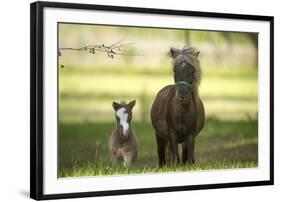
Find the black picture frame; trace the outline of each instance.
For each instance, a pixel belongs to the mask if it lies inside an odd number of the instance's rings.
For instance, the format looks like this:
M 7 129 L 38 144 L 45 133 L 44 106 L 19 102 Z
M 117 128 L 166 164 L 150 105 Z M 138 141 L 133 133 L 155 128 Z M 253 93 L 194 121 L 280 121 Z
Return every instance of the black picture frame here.
M 30 9 L 30 46 L 31 50 L 30 55 L 30 60 L 31 64 L 30 68 L 30 197 L 37 200 L 70 198 L 99 196 L 129 194 L 164 192 L 209 189 L 235 187 L 255 186 L 264 185 L 274 185 L 274 85 L 274 76 L 274 17 L 270 16 L 247 15 L 223 13 L 189 11 L 177 10 L 143 8 L 114 6 L 94 5 L 69 3 L 47 2 L 36 2 L 31 4 Z M 146 188 L 140 189 L 120 190 L 74 193 L 60 194 L 62 193 L 47 195 L 43 193 L 43 127 L 43 107 L 44 103 L 43 98 L 43 43 L 44 40 L 43 35 L 43 26 L 44 20 L 43 9 L 47 7 L 52 8 L 91 10 L 126 12 L 133 13 L 160 14 L 172 16 L 174 15 L 217 18 L 245 20 L 266 21 L 270 23 L 270 81 L 270 139 L 270 180 L 262 181 L 256 181 L 233 183 L 209 184 L 185 186 L 164 187 Z

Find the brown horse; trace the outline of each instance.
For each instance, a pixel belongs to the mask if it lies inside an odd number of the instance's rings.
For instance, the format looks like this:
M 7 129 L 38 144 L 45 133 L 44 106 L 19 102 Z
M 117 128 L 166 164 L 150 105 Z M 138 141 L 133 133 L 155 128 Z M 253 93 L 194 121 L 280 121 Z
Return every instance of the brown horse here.
M 198 58 L 199 52 L 190 47 L 184 47 L 182 50 L 171 48 L 170 54 L 173 59 L 174 80 L 175 84 L 166 86 L 159 91 L 153 103 L 151 111 L 151 116 L 152 124 L 155 130 L 157 145 L 157 149 L 159 160 L 159 166 L 167 164 L 183 163 L 183 164 L 195 162 L 194 154 L 195 138 L 197 136 L 204 126 L 205 120 L 205 113 L 203 104 L 198 93 L 198 88 L 201 78 L 201 67 Z M 178 148 L 178 144 L 182 144 L 182 157 L 181 162 Z
M 134 162 L 136 161 L 138 153 L 138 142 L 137 137 L 134 132 L 131 126 L 132 114 L 132 110 L 135 104 L 135 100 L 127 104 L 124 102 L 119 103 L 113 102 L 113 104 L 112 105 L 115 111 L 115 115 L 116 119 L 117 122 L 116 127 L 113 131 L 111 136 L 109 140 L 109 149 L 111 156 L 114 161 L 118 161 L 123 162 L 124 166 L 126 166 L 130 165 Z

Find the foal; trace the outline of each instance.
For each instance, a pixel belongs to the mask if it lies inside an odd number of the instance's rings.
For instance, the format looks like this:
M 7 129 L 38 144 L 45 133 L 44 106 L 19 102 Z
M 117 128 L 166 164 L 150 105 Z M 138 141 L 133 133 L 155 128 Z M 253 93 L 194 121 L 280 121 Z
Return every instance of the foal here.
M 132 110 L 135 104 L 135 100 L 127 104 L 124 102 L 119 103 L 113 102 L 113 104 L 112 105 L 115 111 L 115 115 L 117 122 L 116 128 L 113 131 L 111 136 L 109 140 L 109 149 L 112 159 L 115 161 L 123 162 L 124 166 L 126 166 L 130 165 L 134 162 L 136 161 L 138 153 L 138 141 L 136 136 L 132 128 L 131 129 Z

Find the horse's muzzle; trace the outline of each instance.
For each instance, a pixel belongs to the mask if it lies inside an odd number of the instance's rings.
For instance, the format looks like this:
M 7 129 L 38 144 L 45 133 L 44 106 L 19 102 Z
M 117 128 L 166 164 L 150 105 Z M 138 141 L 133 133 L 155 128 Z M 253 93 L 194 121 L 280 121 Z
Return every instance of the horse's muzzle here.
M 188 93 L 179 93 L 180 99 L 184 100 L 187 99 L 188 95 Z
M 188 92 L 184 92 L 178 91 L 177 94 L 177 99 L 181 102 L 186 102 L 188 99 Z

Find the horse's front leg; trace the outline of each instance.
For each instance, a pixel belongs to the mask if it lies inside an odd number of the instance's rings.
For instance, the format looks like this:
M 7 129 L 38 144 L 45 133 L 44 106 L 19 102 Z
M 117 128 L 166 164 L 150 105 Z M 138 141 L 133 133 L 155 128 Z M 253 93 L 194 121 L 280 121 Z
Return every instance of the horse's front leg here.
M 159 161 L 159 167 L 161 167 L 166 164 L 165 154 L 166 144 L 166 140 L 165 140 L 159 136 L 159 134 L 156 135 L 157 146 L 157 150 Z
M 188 163 L 191 164 L 195 163 L 194 151 L 195 149 L 195 139 L 193 135 L 188 135 L 186 139 L 184 145 L 183 143 L 182 156 L 182 163 L 184 164 Z
M 170 140 L 169 138 L 170 143 L 171 157 L 172 165 L 178 165 L 180 162 L 180 157 L 178 149 L 178 144 L 176 138 L 175 132 L 171 131 L 170 132 Z

